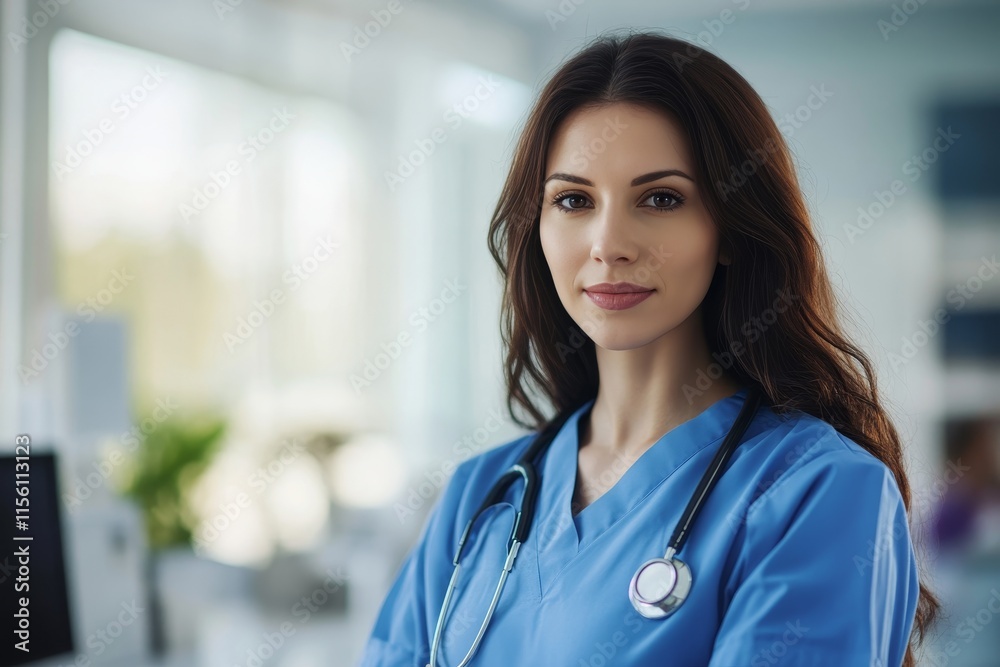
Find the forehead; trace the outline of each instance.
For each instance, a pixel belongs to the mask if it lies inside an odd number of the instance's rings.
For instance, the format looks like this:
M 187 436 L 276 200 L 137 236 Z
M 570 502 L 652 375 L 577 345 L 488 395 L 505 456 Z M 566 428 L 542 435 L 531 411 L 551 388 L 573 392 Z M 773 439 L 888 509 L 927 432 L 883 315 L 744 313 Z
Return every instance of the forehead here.
M 585 107 L 574 110 L 558 125 L 550 143 L 546 161 L 546 175 L 558 171 L 586 177 L 590 176 L 610 178 L 617 176 L 622 180 L 631 180 L 634 176 L 654 170 L 676 168 L 692 173 L 689 142 L 678 122 L 667 112 L 633 104 L 618 103 L 593 107 Z

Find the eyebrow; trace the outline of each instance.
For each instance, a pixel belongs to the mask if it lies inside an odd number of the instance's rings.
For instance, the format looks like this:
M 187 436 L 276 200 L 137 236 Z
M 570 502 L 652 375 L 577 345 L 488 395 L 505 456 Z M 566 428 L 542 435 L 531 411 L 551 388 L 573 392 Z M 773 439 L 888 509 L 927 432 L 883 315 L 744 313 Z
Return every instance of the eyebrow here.
M 669 176 L 680 176 L 694 182 L 693 178 L 683 171 L 678 169 L 668 169 L 648 173 L 637 177 L 632 180 L 630 185 L 634 187 Z M 564 173 L 558 172 L 552 174 L 545 179 L 543 186 L 551 180 L 561 180 L 580 184 L 590 186 L 594 185 L 591 181 L 582 177 Z

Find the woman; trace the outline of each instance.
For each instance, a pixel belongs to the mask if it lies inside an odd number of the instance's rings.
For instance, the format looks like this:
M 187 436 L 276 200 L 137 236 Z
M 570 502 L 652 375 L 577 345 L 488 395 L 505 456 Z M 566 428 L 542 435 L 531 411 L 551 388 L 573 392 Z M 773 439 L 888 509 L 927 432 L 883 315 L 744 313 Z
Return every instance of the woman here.
M 526 539 L 515 550 L 511 536 L 524 482 L 515 482 L 472 523 L 440 630 L 436 632 L 461 534 L 495 483 L 525 452 L 539 433 L 530 433 L 459 464 L 387 596 L 366 647 L 361 665 L 457 665 L 592 665 L 914 665 L 909 638 L 921 638 L 938 604 L 919 582 L 907 521 L 910 493 L 897 432 L 880 403 L 871 362 L 840 332 L 833 295 L 784 140 L 759 96 L 739 74 L 715 56 L 686 42 L 651 33 L 599 39 L 566 62 L 546 84 L 526 123 L 492 221 L 489 247 L 505 279 L 503 319 L 509 411 L 518 424 L 555 435 L 536 465 L 540 488 Z M 742 409 L 755 396 L 763 398 L 691 525 L 673 532 Z M 679 532 L 686 536 L 665 589 L 683 599 L 683 569 L 693 577 L 686 599 L 650 604 L 658 597 L 634 582 L 643 563 L 660 555 Z M 536 395 L 552 403 L 565 422 L 545 420 Z M 492 602 L 511 550 L 516 552 L 498 599 Z

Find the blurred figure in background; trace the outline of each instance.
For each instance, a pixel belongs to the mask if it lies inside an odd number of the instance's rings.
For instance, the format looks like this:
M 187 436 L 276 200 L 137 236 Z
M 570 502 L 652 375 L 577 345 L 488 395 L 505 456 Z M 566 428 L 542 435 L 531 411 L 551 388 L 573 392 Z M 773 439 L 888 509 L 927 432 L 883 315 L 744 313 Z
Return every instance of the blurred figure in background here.
M 1000 457 L 997 452 L 997 420 L 988 417 L 954 419 L 946 423 L 944 431 L 944 448 L 946 471 L 937 486 L 944 486 L 931 513 L 927 527 L 929 566 L 934 578 L 933 588 L 942 604 L 942 613 L 931 632 L 932 637 L 922 663 L 939 667 L 995 667 L 1000 661 L 1000 619 L 994 619 L 1000 612 Z
M 951 422 L 945 427 L 945 454 L 952 477 L 933 516 L 931 534 L 933 548 L 943 555 L 955 552 L 975 552 L 1000 549 L 1000 459 L 997 455 L 996 424 L 992 420 L 975 418 Z

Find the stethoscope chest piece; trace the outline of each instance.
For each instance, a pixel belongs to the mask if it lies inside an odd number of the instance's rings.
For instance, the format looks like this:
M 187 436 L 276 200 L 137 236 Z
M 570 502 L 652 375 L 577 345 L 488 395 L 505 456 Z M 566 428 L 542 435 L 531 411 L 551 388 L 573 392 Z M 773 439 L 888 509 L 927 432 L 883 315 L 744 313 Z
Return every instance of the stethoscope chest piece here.
M 629 597 L 634 607 L 642 616 L 652 619 L 664 618 L 677 610 L 687 597 L 692 587 L 692 576 L 690 568 L 681 560 L 671 557 L 650 559 L 641 566 L 632 577 L 629 589 Z
M 692 588 L 693 577 L 690 567 L 675 556 L 682 548 L 696 516 L 748 426 L 762 398 L 759 389 L 751 388 L 736 420 L 699 482 L 675 528 L 663 557 L 646 561 L 634 574 L 629 585 L 629 598 L 640 615 L 650 619 L 662 619 L 674 613 L 687 598 Z M 460 539 L 453 561 L 452 575 L 445 593 L 431 641 L 429 666 L 437 667 L 437 656 L 450 603 L 456 588 L 462 553 L 477 518 L 484 510 L 502 499 L 506 491 L 517 478 L 525 480 L 521 503 L 509 541 L 508 555 L 488 610 L 470 649 L 458 667 L 465 667 L 473 658 L 489 624 L 520 546 L 528 538 L 528 530 L 532 523 L 540 484 L 535 462 L 560 431 L 572 412 L 567 411 L 552 421 L 532 443 L 516 464 L 506 471 L 488 492 L 477 510 L 468 521 Z

